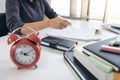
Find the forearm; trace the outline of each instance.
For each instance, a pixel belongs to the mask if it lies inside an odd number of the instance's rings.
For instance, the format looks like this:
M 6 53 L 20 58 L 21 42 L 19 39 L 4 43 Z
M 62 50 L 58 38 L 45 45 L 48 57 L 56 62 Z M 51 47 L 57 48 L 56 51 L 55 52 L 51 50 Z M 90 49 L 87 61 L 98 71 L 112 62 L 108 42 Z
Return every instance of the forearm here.
M 28 34 L 32 32 L 31 30 L 27 29 L 27 27 L 29 27 L 36 31 L 42 30 L 43 29 L 49 27 L 49 20 L 43 20 L 45 21 L 40 21 L 29 23 L 25 23 L 22 28 L 21 31 L 22 34 Z
M 21 33 L 24 34 L 28 34 L 32 32 L 31 30 L 27 29 L 27 27 L 29 27 L 35 30 L 36 31 L 38 31 L 45 28 L 49 27 L 57 29 L 63 29 L 67 27 L 69 25 L 71 25 L 71 23 L 64 19 L 59 17 L 58 17 L 51 19 L 47 20 L 39 21 L 38 22 L 26 23 L 22 26 Z

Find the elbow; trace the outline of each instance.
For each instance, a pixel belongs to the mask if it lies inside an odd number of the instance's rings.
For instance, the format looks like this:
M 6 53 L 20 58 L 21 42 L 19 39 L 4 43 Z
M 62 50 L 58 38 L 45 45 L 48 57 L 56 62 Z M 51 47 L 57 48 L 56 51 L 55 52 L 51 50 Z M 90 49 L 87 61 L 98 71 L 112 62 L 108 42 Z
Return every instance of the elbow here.
M 11 33 L 15 30 L 18 28 L 22 27 L 24 25 L 21 23 L 11 23 L 7 22 L 6 24 L 7 24 L 8 29 L 10 32 Z M 22 35 L 21 29 L 16 31 L 15 31 L 15 35 L 16 34 Z

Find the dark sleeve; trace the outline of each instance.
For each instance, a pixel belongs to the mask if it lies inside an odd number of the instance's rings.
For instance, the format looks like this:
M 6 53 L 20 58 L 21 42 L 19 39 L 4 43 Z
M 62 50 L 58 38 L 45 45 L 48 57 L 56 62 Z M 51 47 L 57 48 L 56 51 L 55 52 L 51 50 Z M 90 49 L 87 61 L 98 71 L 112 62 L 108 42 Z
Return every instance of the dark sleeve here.
M 16 29 L 23 26 L 23 22 L 22 24 L 21 19 L 19 13 L 20 8 L 19 5 L 20 7 L 18 0 L 6 0 L 6 23 L 9 30 L 11 32 Z M 19 34 L 21 34 L 20 30 L 16 32 Z
M 49 19 L 57 17 L 57 13 L 55 12 L 54 11 L 49 5 L 46 0 L 44 0 L 45 6 L 45 14 Z

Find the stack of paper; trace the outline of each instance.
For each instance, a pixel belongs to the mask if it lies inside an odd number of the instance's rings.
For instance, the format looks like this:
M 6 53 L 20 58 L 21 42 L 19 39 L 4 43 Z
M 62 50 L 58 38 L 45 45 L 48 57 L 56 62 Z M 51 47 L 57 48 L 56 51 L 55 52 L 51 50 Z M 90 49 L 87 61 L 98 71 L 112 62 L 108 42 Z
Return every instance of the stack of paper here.
M 46 33 L 50 36 L 58 37 L 62 38 L 63 36 L 63 38 L 74 39 L 86 41 L 99 40 L 100 40 L 101 32 L 100 30 L 93 28 L 65 28 L 67 29 L 60 30 L 54 29 L 53 31 Z

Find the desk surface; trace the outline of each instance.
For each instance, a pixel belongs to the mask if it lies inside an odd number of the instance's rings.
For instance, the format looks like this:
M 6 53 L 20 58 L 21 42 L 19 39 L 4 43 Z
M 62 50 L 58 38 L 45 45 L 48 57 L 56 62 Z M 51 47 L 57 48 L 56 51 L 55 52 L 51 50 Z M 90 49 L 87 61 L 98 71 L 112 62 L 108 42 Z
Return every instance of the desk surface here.
M 40 59 L 37 64 L 38 66 L 38 68 L 36 69 L 27 69 L 17 70 L 17 68 L 12 62 L 9 55 L 10 46 L 8 46 L 6 42 L 7 42 L 7 40 L 8 36 L 5 36 L 0 38 L 0 55 L 1 53 L 0 58 L 0 79 L 7 80 L 79 80 L 79 78 L 72 69 L 67 63 L 63 57 L 63 53 L 64 52 L 53 49 L 42 46 L 41 47 L 41 54 Z M 75 20 L 70 20 L 70 22 L 72 22 L 74 26 L 79 27 L 95 27 L 100 28 L 100 24 L 99 23 L 87 22 L 83 22 Z M 116 34 L 113 33 L 104 29 L 100 29 L 102 30 L 102 39 L 104 39 L 115 36 Z M 46 36 L 46 32 L 50 31 L 52 29 L 45 29 L 40 31 L 40 36 L 42 37 Z M 82 44 L 81 46 L 88 43 L 82 41 L 78 41 Z

